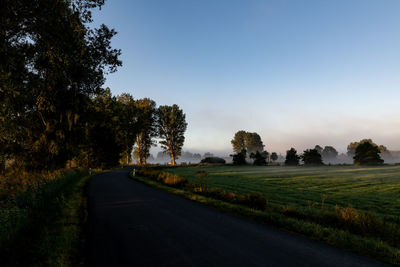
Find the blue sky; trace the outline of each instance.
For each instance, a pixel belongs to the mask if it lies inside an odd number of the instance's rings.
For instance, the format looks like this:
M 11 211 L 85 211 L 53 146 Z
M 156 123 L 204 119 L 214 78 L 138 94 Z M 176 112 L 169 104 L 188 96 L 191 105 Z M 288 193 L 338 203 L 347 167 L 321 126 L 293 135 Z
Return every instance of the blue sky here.
M 100 12 L 95 12 L 95 24 L 104 23 L 118 32 L 112 43 L 113 47 L 122 49 L 123 66 L 115 73 L 108 76 L 105 86 L 109 86 L 114 94 L 129 92 L 136 98 L 150 97 L 160 105 L 177 103 L 186 113 L 188 125 L 184 150 L 200 152 L 210 151 L 219 154 L 226 154 L 232 152 L 230 141 L 237 130 L 255 131 L 261 135 L 267 150 L 283 153 L 292 146 L 301 151 L 317 144 L 334 146 L 343 153 L 349 142 L 369 138 L 394 150 L 400 150 L 400 1 L 394 0 L 371 1 L 365 0 L 267 1 L 201 0 L 146 0 L 136 1 L 108 0 Z

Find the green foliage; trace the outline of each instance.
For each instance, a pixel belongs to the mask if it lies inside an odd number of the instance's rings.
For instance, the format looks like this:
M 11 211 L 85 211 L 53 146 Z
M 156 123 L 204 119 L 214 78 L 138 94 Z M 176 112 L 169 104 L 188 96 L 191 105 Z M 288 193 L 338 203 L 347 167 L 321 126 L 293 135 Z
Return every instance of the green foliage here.
M 0 39 L 2 43 L 0 52 L 0 154 L 24 164 L 27 169 L 46 169 L 63 167 L 66 161 L 79 154 L 78 147 L 86 141 L 83 137 L 86 125 L 90 122 L 85 115 L 90 102 L 90 97 L 97 93 L 104 82 L 104 75 L 109 72 L 114 72 L 121 63 L 118 58 L 121 51 L 111 48 L 110 40 L 117 33 L 103 25 L 96 29 L 90 28 L 91 10 L 102 5 L 104 1 L 94 0 L 54 1 L 24 1 L 4 0 L 1 7 Z
M 293 148 L 292 148 L 286 152 L 285 166 L 286 165 L 295 166 L 299 165 L 300 156 L 298 154 L 297 156 L 297 151 Z
M 153 138 L 157 135 L 156 120 L 156 103 L 152 100 L 148 98 L 144 98 L 136 101 L 136 106 L 138 113 L 137 122 L 137 126 L 139 130 L 135 143 L 134 154 L 136 156 L 138 164 L 146 164 L 146 160 L 150 155 L 150 148 L 154 143 Z
M 161 139 L 160 143 L 163 150 L 169 154 L 171 158 L 171 164 L 176 166 L 176 159 L 180 156 L 183 145 L 185 139 L 184 134 L 186 130 L 187 126 L 185 115 L 178 105 L 175 104 L 171 106 L 160 106 L 157 111 L 157 122 L 158 132 Z
M 374 145 L 369 142 L 365 142 L 358 145 L 355 151 L 354 162 L 354 164 L 359 165 L 378 165 L 383 163 L 384 162 L 381 158 L 379 154 L 380 152 L 378 146 Z
M 318 151 L 317 149 L 306 149 L 301 156 L 302 161 L 303 159 L 304 165 L 323 165 L 323 163 L 321 155 Z
M 258 151 L 263 151 L 264 146 L 260 136 L 256 133 L 247 132 L 242 130 L 235 133 L 234 137 L 231 141 L 231 142 L 233 146 L 233 150 L 235 153 L 239 153 L 243 150 L 245 150 L 249 153 L 255 153 Z
M 245 149 L 244 148 L 241 152 L 231 155 L 233 159 L 232 160 L 233 165 L 245 165 L 247 164 L 246 159 L 246 155 L 247 153 Z

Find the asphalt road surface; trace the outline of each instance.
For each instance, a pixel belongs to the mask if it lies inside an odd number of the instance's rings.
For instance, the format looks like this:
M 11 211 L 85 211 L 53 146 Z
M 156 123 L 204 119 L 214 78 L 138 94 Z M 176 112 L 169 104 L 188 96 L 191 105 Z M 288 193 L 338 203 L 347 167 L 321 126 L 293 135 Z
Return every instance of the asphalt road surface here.
M 89 198 L 90 260 L 91 266 L 238 266 L 384 266 L 381 263 L 267 226 L 259 224 L 240 218 L 222 213 L 196 203 L 153 188 L 141 183 L 131 180 L 128 176 L 128 170 L 103 173 L 92 178 L 89 187 Z

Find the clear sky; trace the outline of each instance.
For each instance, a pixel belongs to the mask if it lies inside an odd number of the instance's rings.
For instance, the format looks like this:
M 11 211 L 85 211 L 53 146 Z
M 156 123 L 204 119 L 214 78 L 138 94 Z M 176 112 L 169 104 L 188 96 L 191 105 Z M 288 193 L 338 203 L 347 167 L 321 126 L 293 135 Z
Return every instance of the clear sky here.
M 118 32 L 112 43 L 113 47 L 122 49 L 123 66 L 115 73 L 108 76 L 105 86 L 109 86 L 114 94 L 129 92 L 136 98 L 150 97 L 160 105 L 177 103 L 186 113 L 188 125 L 184 150 L 195 152 L 209 151 L 219 154 L 232 153 L 230 141 L 237 130 L 244 130 L 259 133 L 268 151 L 284 152 L 292 146 L 300 151 L 317 145 L 332 145 L 344 153 L 349 142 L 369 138 L 394 150 L 400 150 L 400 0 L 317 0 L 313 1 L 283 0 L 270 1 L 244 0 L 146 0 L 136 1 L 108 0 L 100 12 L 95 12 L 95 24 L 104 23 Z

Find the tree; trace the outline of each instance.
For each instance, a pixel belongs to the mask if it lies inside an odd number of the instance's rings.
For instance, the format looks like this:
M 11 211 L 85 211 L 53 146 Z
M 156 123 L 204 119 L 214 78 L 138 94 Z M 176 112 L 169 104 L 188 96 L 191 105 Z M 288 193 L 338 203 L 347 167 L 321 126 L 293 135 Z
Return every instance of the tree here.
M 361 141 L 357 142 L 351 142 L 347 147 L 347 154 L 349 157 L 353 157 L 355 154 L 356 149 L 359 145 L 367 142 L 375 146 L 377 145 L 371 140 L 373 139 L 362 139 Z
M 96 167 L 103 168 L 112 167 L 118 165 L 123 148 L 117 140 L 117 134 L 119 130 L 118 111 L 116 98 L 112 96 L 109 88 L 106 89 L 99 92 L 92 100 L 90 106 L 88 106 L 88 111 L 87 115 L 90 122 L 86 126 L 84 144 L 80 145 L 81 152 L 87 157 L 88 167 Z
M 256 133 L 247 132 L 242 130 L 235 133 L 234 137 L 231 141 L 231 142 L 233 146 L 233 151 L 237 153 L 239 153 L 244 149 L 249 153 L 256 153 L 257 151 L 262 152 L 264 148 L 264 146 L 260 136 Z
M 93 29 L 89 26 L 92 21 L 91 9 L 102 6 L 104 1 L 94 0 L 51 1 L 40 0 L 34 1 L 24 1 L 4 0 L 1 5 L 0 28 L 0 150 L 15 161 L 23 162 L 28 169 L 56 168 L 65 166 L 66 161 L 77 155 L 80 149 L 76 149 L 86 141 L 81 138 L 85 131 L 87 107 L 91 97 L 99 92 L 104 82 L 104 74 L 115 71 L 122 63 L 118 59 L 120 51 L 111 48 L 110 41 L 116 32 L 102 25 L 97 29 Z
M 285 166 L 286 165 L 295 166 L 299 165 L 300 156 L 297 155 L 297 151 L 293 148 L 292 148 L 286 152 Z
M 245 165 L 247 164 L 246 160 L 246 156 L 247 152 L 244 148 L 241 152 L 231 155 L 229 155 L 233 157 L 232 161 L 233 165 Z
M 327 161 L 334 160 L 336 160 L 338 155 L 338 153 L 336 149 L 334 147 L 330 146 L 325 146 L 321 153 L 320 153 L 323 159 Z
M 267 161 L 266 161 L 268 154 L 268 152 L 264 151 L 267 153 L 261 153 L 258 151 L 255 153 L 251 153 L 250 156 L 254 161 L 253 162 L 254 165 L 267 165 Z
M 241 151 L 246 149 L 246 145 L 245 138 L 248 132 L 241 130 L 237 132 L 236 132 L 233 139 L 232 138 L 231 143 L 233 147 L 233 151 L 236 153 L 240 153 Z
M 150 155 L 150 150 L 151 146 L 155 144 L 153 138 L 157 136 L 157 130 L 156 119 L 157 121 L 156 103 L 152 100 L 148 98 L 144 98 L 136 101 L 136 108 L 138 113 L 137 120 L 138 133 L 136 137 L 134 150 L 134 154 L 137 159 L 137 163 L 141 165 L 147 163 L 147 159 Z
M 318 153 L 322 154 L 323 149 L 320 145 L 316 145 L 314 149 L 318 151 Z
M 116 133 L 117 135 L 117 141 L 122 150 L 120 156 L 123 163 L 127 165 L 131 162 L 131 154 L 133 146 L 135 142 L 139 127 L 138 127 L 136 103 L 133 98 L 130 94 L 123 93 L 117 97 L 117 108 L 118 128 Z M 141 130 L 144 128 L 140 128 Z
M 379 165 L 383 163 L 384 162 L 381 158 L 379 154 L 380 153 L 379 148 L 379 147 L 369 142 L 365 142 L 358 145 L 355 151 L 355 156 L 353 157 L 354 161 L 354 164 L 359 165 Z
M 185 115 L 181 109 L 179 109 L 178 105 L 174 104 L 173 106 L 160 106 L 157 111 L 157 119 L 158 131 L 161 139 L 160 143 L 164 151 L 168 152 L 171 158 L 171 165 L 176 165 L 176 159 L 180 156 L 183 145 L 185 139 L 184 134 L 187 128 L 187 124 L 185 119 Z
M 317 149 L 306 149 L 301 156 L 302 161 L 303 159 L 304 165 L 323 165 L 322 157 L 320 153 L 319 153 Z
M 278 156 L 276 152 L 272 152 L 270 157 L 273 162 L 275 162 L 278 158 Z

